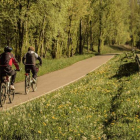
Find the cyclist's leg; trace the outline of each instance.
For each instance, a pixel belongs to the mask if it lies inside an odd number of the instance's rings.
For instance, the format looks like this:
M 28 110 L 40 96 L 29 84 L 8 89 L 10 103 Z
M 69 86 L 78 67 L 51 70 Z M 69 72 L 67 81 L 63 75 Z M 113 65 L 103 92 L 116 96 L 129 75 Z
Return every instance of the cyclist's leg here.
M 33 82 L 31 86 L 32 86 L 33 92 L 35 92 L 37 88 L 37 75 L 36 66 L 32 65 L 31 68 L 33 80 Z
M 14 85 L 16 77 L 16 71 L 14 70 L 12 70 L 10 74 L 11 76 L 11 85 Z
M 33 64 L 31 67 L 32 75 L 32 76 L 36 81 L 37 73 L 36 68 Z
M 25 71 L 26 73 L 30 73 L 30 65 L 25 65 Z
M 28 94 L 30 90 L 30 76 L 27 76 L 26 74 L 25 79 L 25 94 Z M 29 74 L 30 74 L 30 65 L 25 65 L 25 72 Z
M 16 76 L 16 71 L 11 69 L 13 68 L 12 67 L 8 67 L 10 66 L 2 68 L 2 76 L 6 76 L 7 75 L 11 76 L 11 84 L 10 82 L 11 86 L 11 89 L 15 89 L 14 86 L 14 84 Z
M 6 67 L 3 69 L 3 74 L 1 75 L 7 75 L 11 76 L 11 83 L 9 84 L 14 85 L 15 80 L 16 76 L 16 71 L 11 68 L 13 67 L 8 67 L 10 66 Z
M 15 89 L 14 85 L 16 77 L 16 71 L 11 69 L 8 70 L 10 71 L 6 70 L 6 74 L 12 77 L 11 78 L 10 88 L 14 90 Z
M 2 75 L 3 71 L 2 73 L 2 68 L 0 66 L 0 84 L 2 80 Z

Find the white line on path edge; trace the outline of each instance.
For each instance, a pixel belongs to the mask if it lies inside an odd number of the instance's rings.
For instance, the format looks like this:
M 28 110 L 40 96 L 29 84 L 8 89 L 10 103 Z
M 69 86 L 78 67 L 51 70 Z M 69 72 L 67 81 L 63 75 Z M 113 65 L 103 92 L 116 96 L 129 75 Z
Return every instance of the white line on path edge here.
M 72 83 L 73 83 L 86 76 L 88 73 L 86 74 L 85 74 L 82 76 L 64 85 L 59 87 L 47 92 L 42 95 L 40 95 L 31 99 L 28 99 L 28 100 L 17 105 L 14 105 L 14 106 L 7 109 L 3 109 L 2 111 L 6 111 L 18 106 L 26 103 L 41 97 L 51 93 L 58 90 L 59 89 L 60 89 Z M 100 67 L 105 64 L 115 56 L 116 55 L 113 56 L 108 60 L 102 64 L 95 68 L 89 72 L 90 73 L 94 71 Z

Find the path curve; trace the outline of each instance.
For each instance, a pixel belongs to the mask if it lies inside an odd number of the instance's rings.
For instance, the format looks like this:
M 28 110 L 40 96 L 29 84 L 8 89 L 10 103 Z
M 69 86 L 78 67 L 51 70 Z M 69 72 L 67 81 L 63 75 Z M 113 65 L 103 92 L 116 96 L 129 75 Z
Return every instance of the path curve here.
M 36 92 L 31 92 L 27 95 L 25 95 L 24 90 L 24 82 L 22 82 L 15 84 L 16 92 L 14 100 L 12 104 L 9 104 L 7 101 L 3 108 L 0 108 L 1 112 L 2 110 L 6 110 L 19 105 L 35 99 L 42 96 L 46 94 L 48 94 L 69 84 L 76 81 L 84 76 L 89 73 L 100 67 L 100 66 L 104 64 L 112 58 L 114 57 L 114 54 L 109 54 L 107 55 L 101 55 L 92 57 L 78 62 L 70 66 L 63 69 L 52 72 L 39 77 L 38 78 L 38 88 Z

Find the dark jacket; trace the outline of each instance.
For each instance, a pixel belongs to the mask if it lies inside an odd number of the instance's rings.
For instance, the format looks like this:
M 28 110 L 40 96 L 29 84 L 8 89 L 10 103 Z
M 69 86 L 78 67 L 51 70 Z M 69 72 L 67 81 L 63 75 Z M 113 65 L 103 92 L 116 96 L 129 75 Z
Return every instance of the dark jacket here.
M 37 59 L 39 60 L 41 65 L 42 65 L 42 61 L 40 57 L 39 58 L 38 54 L 33 51 L 28 51 L 24 56 L 22 59 L 23 64 L 26 65 L 35 65 L 36 58 Z M 26 62 L 25 60 L 26 58 Z
M 5 52 L 1 54 L 0 57 L 0 67 L 3 68 L 7 68 L 5 69 L 9 68 L 7 69 L 12 69 L 12 64 L 14 64 L 17 70 L 18 68 L 19 70 L 19 66 L 17 61 L 14 56 L 11 52 Z

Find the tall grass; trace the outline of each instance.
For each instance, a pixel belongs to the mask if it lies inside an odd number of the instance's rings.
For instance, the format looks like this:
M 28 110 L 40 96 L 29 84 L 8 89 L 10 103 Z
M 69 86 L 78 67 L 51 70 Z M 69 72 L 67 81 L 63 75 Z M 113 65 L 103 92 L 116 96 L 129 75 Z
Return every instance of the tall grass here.
M 94 72 L 90 73 L 84 78 L 64 88 L 45 96 L 5 112 L 1 112 L 0 117 L 0 138 L 3 140 L 7 140 L 11 139 L 15 140 L 19 139 L 30 140 L 95 140 L 99 139 L 122 140 L 126 139 L 129 140 L 138 140 L 140 136 L 140 98 L 140 79 L 137 65 L 133 59 L 128 59 L 123 56 L 125 55 L 119 55 L 100 68 Z

